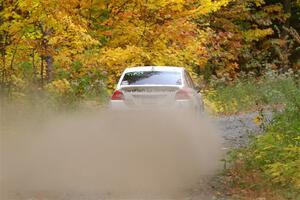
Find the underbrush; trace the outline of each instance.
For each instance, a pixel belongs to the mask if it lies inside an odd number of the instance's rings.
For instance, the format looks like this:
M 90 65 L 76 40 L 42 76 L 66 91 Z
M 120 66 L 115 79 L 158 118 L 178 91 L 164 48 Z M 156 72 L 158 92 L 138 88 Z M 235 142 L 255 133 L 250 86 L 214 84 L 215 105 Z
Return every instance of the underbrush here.
M 29 86 L 18 88 L 13 88 L 9 95 L 0 95 L 0 104 L 1 108 L 6 107 L 17 107 L 20 112 L 29 110 L 27 112 L 38 111 L 68 111 L 77 110 L 83 107 L 100 107 L 107 104 L 109 96 L 109 91 L 103 86 L 92 86 L 87 89 L 72 82 L 70 83 L 67 79 L 62 79 L 53 81 L 43 87 Z
M 281 108 L 288 104 L 290 100 L 289 98 L 291 94 L 298 93 L 299 95 L 298 86 L 299 82 L 298 79 L 298 75 L 290 71 L 284 74 L 279 74 L 275 71 L 270 71 L 262 77 L 258 79 L 253 77 L 243 77 L 234 81 L 230 83 L 216 81 L 212 83 L 212 87 L 207 88 L 203 91 L 205 99 L 205 102 L 212 111 L 219 114 L 230 114 L 239 112 L 252 111 L 258 108 L 262 107 L 277 108 Z M 295 94 L 294 97 L 297 98 Z
M 247 147 L 229 152 L 228 159 L 232 166 L 225 172 L 225 187 L 230 190 L 229 194 L 244 199 L 253 199 L 263 197 L 266 199 L 281 199 L 300 200 L 300 120 L 299 113 L 291 113 L 287 111 L 275 117 L 274 122 L 269 126 L 264 134 L 255 138 L 251 144 Z
M 228 194 L 239 199 L 272 199 L 277 200 L 281 199 L 300 200 L 300 100 L 300 89 L 297 77 L 291 74 L 285 74 L 283 75 L 269 76 L 267 75 L 258 81 L 253 80 L 239 81 L 232 85 L 217 87 L 214 93 L 208 95 L 208 99 L 216 105 L 217 111 L 222 112 L 229 112 L 244 111 L 263 106 L 270 106 L 282 105 L 281 109 L 273 111 L 274 117 L 271 122 L 266 123 L 262 114 L 257 115 L 260 120 L 255 122 L 259 123 L 265 132 L 258 136 L 254 137 L 252 141 L 248 146 L 230 151 L 226 160 L 230 163 L 230 168 L 226 170 L 223 179 L 225 188 Z
M 79 62 L 74 62 L 70 70 L 57 70 L 52 80 L 47 82 L 40 76 L 41 80 L 37 80 L 24 72 L 27 76 L 21 76 L 12 75 L 8 83 L 0 86 L 0 100 L 1 106 L 9 104 L 12 106 L 14 105 L 22 107 L 28 107 L 31 109 L 63 110 L 62 109 L 72 110 L 76 109 L 84 104 L 102 105 L 107 103 L 109 92 L 107 88 L 107 75 L 99 69 L 95 67 L 86 68 Z

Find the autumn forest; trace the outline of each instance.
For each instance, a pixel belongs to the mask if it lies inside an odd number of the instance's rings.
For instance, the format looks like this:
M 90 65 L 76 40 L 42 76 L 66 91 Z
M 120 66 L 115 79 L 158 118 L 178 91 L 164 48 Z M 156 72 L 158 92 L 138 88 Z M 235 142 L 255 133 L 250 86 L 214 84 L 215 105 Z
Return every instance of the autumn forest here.
M 229 152 L 223 160 L 225 168 L 220 183 L 222 192 L 232 199 L 257 200 L 300 200 L 300 88 L 300 0 L 0 0 L 0 113 L 7 104 L 14 105 L 0 115 L 0 123 L 3 114 L 5 123 L 0 124 L 0 133 L 3 124 L 16 121 L 16 115 L 20 118 L 22 109 L 28 109 L 26 114 L 39 113 L 38 120 L 49 113 L 44 110 L 59 111 L 73 111 L 83 104 L 93 103 L 90 107 L 104 108 L 109 99 L 123 70 L 128 67 L 137 66 L 178 66 L 185 67 L 197 85 L 201 87 L 206 111 L 217 117 L 232 116 L 249 113 L 255 115 L 253 122 L 257 127 L 245 146 L 241 146 Z M 231 134 L 235 132 L 233 127 Z
M 0 0 L 0 32 L 1 50 L 0 79 L 1 95 L 13 97 L 23 96 L 30 90 L 58 90 L 63 93 L 70 89 L 78 97 L 101 92 L 98 88 L 108 88 L 112 89 L 122 70 L 129 66 L 156 65 L 185 66 L 194 76 L 195 80 L 208 82 L 212 79 L 224 79 L 229 82 L 244 74 L 252 74 L 257 77 L 261 76 L 267 69 L 273 69 L 280 72 L 299 69 L 300 43 L 299 2 L 292 0 L 219 0 L 215 1 L 207 0 L 200 1 L 188 0 L 127 0 L 117 1 L 95 0 Z

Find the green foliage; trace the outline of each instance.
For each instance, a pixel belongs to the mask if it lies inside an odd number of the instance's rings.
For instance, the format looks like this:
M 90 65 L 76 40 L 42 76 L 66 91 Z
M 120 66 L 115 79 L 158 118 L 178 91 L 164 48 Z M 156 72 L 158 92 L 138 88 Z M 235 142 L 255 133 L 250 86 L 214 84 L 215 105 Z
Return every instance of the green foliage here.
M 260 107 L 267 105 L 282 105 L 276 107 L 277 111 L 273 111 L 274 117 L 270 123 L 266 123 L 262 114 L 257 117 L 262 125 L 264 133 L 254 138 L 249 146 L 234 150 L 230 152 L 227 159 L 231 162 L 231 166 L 226 172 L 226 179 L 230 186 L 230 190 L 232 194 L 242 197 L 244 199 L 253 199 L 253 195 L 257 196 L 262 195 L 272 199 L 299 199 L 300 181 L 300 91 L 298 75 L 291 72 L 283 74 L 275 74 L 274 71 L 269 71 L 260 81 L 255 80 L 239 81 L 230 86 L 219 86 L 219 90 L 220 94 L 214 93 L 212 100 L 219 100 L 219 105 L 231 104 L 232 101 L 236 102 L 236 106 L 232 112 L 244 105 L 247 110 L 252 106 L 256 107 L 258 102 L 261 102 Z M 221 90 L 227 94 L 221 94 Z
M 299 116 L 294 116 L 299 118 L 298 119 L 286 121 L 288 114 L 283 114 L 275 119 L 275 123 L 268 129 L 266 134 L 258 137 L 255 142 L 250 148 L 250 152 L 248 156 L 247 161 L 251 167 L 260 167 L 265 174 L 270 178 L 273 183 L 278 185 L 278 186 L 296 190 L 300 189 L 299 181 L 300 179 L 300 148 L 299 144 L 300 140 L 300 135 Z
M 202 68 L 201 72 L 206 74 L 205 79 L 210 80 L 213 75 L 219 78 L 227 77 L 231 79 L 236 79 L 238 74 L 242 71 L 247 73 L 252 72 L 257 76 L 261 76 L 265 70 L 270 67 L 279 71 L 286 71 L 291 67 L 298 68 L 297 60 L 300 58 L 297 49 L 300 41 L 297 32 L 300 32 L 299 21 L 299 8 L 294 1 L 261 1 L 247 0 L 245 1 L 232 1 L 227 6 L 210 16 L 209 26 L 214 34 L 210 35 L 211 39 L 207 43 L 208 55 L 208 60 Z M 197 21 L 199 26 L 207 27 L 206 20 L 202 18 Z M 286 27 L 292 27 L 295 31 L 286 31 Z M 290 7 L 284 4 L 290 5 Z
M 266 68 L 270 67 L 280 72 L 299 67 L 298 51 L 299 47 L 299 7 L 294 0 L 285 1 L 291 3 L 291 9 L 286 9 L 284 3 L 280 1 L 246 0 L 218 0 L 214 1 L 208 0 L 199 1 L 193 0 L 169 0 L 157 1 L 133 0 L 129 1 L 79 0 L 66 1 L 54 0 L 14 0 L 0 2 L 0 93 L 12 97 L 15 90 L 19 90 L 14 83 L 15 79 L 22 80 L 26 86 L 42 89 L 52 81 L 66 78 L 74 88 L 78 98 L 94 93 L 89 85 L 94 85 L 95 81 L 105 81 L 110 91 L 125 67 L 140 65 L 175 65 L 182 66 L 198 74 L 197 80 L 204 79 L 209 81 L 212 77 L 225 78 L 231 81 L 237 78 L 240 72 L 253 72 L 255 76 L 261 76 Z M 80 70 L 73 69 L 76 62 L 81 64 Z M 100 74 L 99 79 L 95 80 L 96 74 Z
M 253 110 L 263 106 L 267 106 L 272 108 L 281 107 L 288 105 L 287 109 L 296 109 L 300 101 L 299 88 L 299 81 L 295 81 L 297 74 L 294 76 L 292 71 L 289 71 L 283 74 L 280 74 L 273 70 L 270 70 L 264 73 L 266 74 L 258 79 L 247 74 L 246 78 L 244 74 L 241 78 L 234 81 L 228 84 L 225 79 L 212 81 L 213 89 L 208 89 L 204 91 L 207 104 L 211 105 L 212 109 L 216 112 L 221 113 L 233 113 Z
M 232 167 L 227 171 L 228 180 L 232 185 L 236 193 L 246 188 L 249 190 L 248 195 L 251 193 L 259 193 L 259 191 L 264 191 L 265 196 L 267 189 L 277 196 L 281 196 L 285 199 L 295 199 L 299 198 L 300 181 L 300 120 L 299 113 L 290 113 L 288 110 L 276 116 L 263 135 L 256 137 L 250 146 L 237 150 L 232 151 L 229 155 L 229 159 L 232 163 Z M 235 174 L 235 176 L 228 176 L 231 174 Z M 241 192 L 239 196 L 244 196 Z

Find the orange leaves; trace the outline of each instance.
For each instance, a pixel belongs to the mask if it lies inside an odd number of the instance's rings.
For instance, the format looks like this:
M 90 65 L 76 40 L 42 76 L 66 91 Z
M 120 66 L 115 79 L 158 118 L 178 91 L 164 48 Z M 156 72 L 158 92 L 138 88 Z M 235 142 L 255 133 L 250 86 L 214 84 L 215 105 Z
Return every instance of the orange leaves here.
M 32 52 L 35 52 L 35 58 L 42 60 L 50 56 L 55 60 L 53 64 L 57 69 L 70 70 L 73 62 L 78 61 L 86 67 L 92 66 L 104 69 L 109 72 L 109 79 L 115 80 L 125 67 L 139 65 L 175 65 L 205 69 L 207 65 L 213 71 L 209 74 L 218 74 L 233 77 L 241 70 L 241 63 L 245 63 L 252 58 L 247 53 L 255 48 L 253 44 L 273 35 L 273 31 L 270 27 L 275 21 L 279 23 L 285 20 L 282 14 L 282 6 L 278 4 L 267 4 L 262 0 L 248 0 L 244 1 L 226 0 L 121 0 L 70 0 L 66 1 L 58 0 L 20 0 L 14 6 L 6 1 L 7 6 L 0 13 L 0 18 L 4 21 L 0 26 L 0 31 L 8 31 L 12 44 L 8 45 L 6 54 L 10 59 L 15 50 L 20 55 L 13 57 L 18 62 L 32 60 Z
M 112 12 L 112 17 L 106 21 L 111 25 L 111 29 L 102 33 L 111 38 L 106 45 L 106 50 L 103 52 L 110 52 L 110 56 L 101 56 L 101 59 L 105 66 L 118 72 L 127 66 L 134 66 L 138 64 L 165 65 L 176 65 L 180 66 L 203 65 L 207 60 L 204 44 L 208 35 L 203 32 L 198 30 L 197 25 L 192 20 L 191 14 L 189 12 L 194 1 L 178 0 L 161 0 L 163 1 L 150 0 L 146 1 L 142 0 L 136 0 L 132 1 L 111 1 L 108 6 Z M 117 54 L 115 60 L 111 60 L 113 54 Z M 135 51 L 130 51 L 130 49 L 135 49 Z

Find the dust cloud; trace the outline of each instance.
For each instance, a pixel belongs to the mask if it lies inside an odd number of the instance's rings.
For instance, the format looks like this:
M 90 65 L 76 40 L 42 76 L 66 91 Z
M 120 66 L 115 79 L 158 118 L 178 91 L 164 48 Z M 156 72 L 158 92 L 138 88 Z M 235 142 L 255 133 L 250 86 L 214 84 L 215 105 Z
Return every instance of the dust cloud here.
M 200 119 L 175 111 L 170 112 L 150 111 L 113 112 L 109 111 L 78 112 L 70 114 L 53 114 L 48 117 L 41 117 L 32 113 L 27 116 L 20 116 L 16 113 L 12 118 L 2 112 L 2 118 L 7 119 L 1 121 L 0 138 L 0 184 L 1 200 L 50 199 L 56 200 L 83 199 L 170 199 L 176 198 L 197 185 L 202 176 L 213 174 L 218 169 L 220 162 L 220 140 L 217 131 L 205 117 Z

